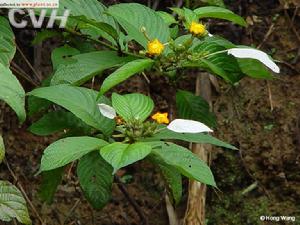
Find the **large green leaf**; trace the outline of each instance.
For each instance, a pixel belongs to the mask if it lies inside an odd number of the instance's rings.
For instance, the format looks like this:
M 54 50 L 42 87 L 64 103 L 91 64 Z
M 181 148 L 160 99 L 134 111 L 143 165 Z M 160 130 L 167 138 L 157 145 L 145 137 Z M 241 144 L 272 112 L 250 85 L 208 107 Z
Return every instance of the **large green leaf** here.
M 273 78 L 272 74 L 262 63 L 257 60 L 253 59 L 237 59 L 237 61 L 242 72 L 247 75 L 254 78 L 265 79 L 271 79 Z
M 1 181 L 0 179 L 0 220 L 7 222 L 11 221 L 15 217 L 19 222 L 23 224 L 30 225 L 32 224 L 29 216 L 26 204 L 26 202 L 21 193 L 15 186 L 10 183 L 6 181 Z
M 136 93 L 123 95 L 120 95 L 116 93 L 113 93 L 112 98 L 112 104 L 117 113 L 127 122 L 135 119 L 138 120 L 143 121 L 148 118 L 151 113 L 152 112 L 154 107 L 154 103 L 152 99 L 151 98 L 141 94 Z
M 60 16 L 64 15 L 66 9 L 68 9 L 70 13 L 66 25 L 66 30 L 74 31 L 75 30 L 80 30 L 80 32 L 96 40 L 100 37 L 106 38 L 110 41 L 114 41 L 106 31 L 102 29 L 99 29 L 99 26 L 95 26 L 95 23 L 105 23 L 111 25 L 113 28 L 118 30 L 118 27 L 116 23 L 113 18 L 105 13 L 106 7 L 100 2 L 96 0 L 61 0 L 59 8 L 57 11 L 57 15 Z M 42 9 L 35 9 L 36 14 L 40 14 Z M 46 16 L 50 16 L 52 11 L 47 11 Z M 55 22 L 59 25 L 60 21 Z
M 168 26 L 161 17 L 161 16 L 151 9 L 147 7 L 137 3 L 125 3 L 121 4 L 117 4 L 112 6 L 108 8 L 108 13 L 114 17 L 127 33 L 129 37 L 133 39 L 146 48 L 148 40 L 140 29 L 145 28 L 146 32 L 148 36 L 151 40 L 156 38 L 160 40 L 160 42 L 165 43 L 169 40 L 170 34 Z
M 70 15 L 68 23 L 69 28 L 70 27 L 76 27 L 78 22 L 77 18 L 79 17 L 77 16 L 84 17 L 89 20 L 100 22 L 104 22 L 116 27 L 116 25 L 113 19 L 105 13 L 105 12 L 107 8 L 100 2 L 96 0 L 61 0 L 58 14 L 63 14 L 65 8 L 70 10 Z M 86 34 L 93 35 L 91 36 L 97 35 L 101 36 L 103 33 L 97 29 L 88 26 L 86 27 L 81 28 L 81 31 Z
M 62 180 L 65 167 L 61 167 L 53 170 L 43 172 L 42 175 L 42 181 L 38 194 L 42 201 L 44 201 L 49 204 L 51 204 L 53 201 L 54 196 L 58 186 L 61 182 Z
M 129 78 L 137 73 L 141 72 L 150 67 L 153 65 L 154 61 L 150 59 L 137 59 L 139 60 L 131 61 L 124 65 L 106 78 L 103 83 L 101 87 L 100 92 L 99 94 L 102 95 L 106 92 L 113 87 Z
M 156 13 L 163 19 L 165 23 L 169 26 L 173 24 L 178 24 L 178 23 L 172 14 L 170 14 L 164 11 L 157 11 Z
M 196 143 L 209 144 L 215 145 L 217 146 L 226 148 L 236 150 L 237 148 L 218 139 L 206 134 L 200 133 L 177 133 L 172 131 L 165 128 L 166 129 L 162 129 L 157 133 L 152 136 L 152 137 L 144 139 L 144 141 L 148 141 L 165 140 L 179 140 Z M 163 125 L 162 128 L 164 127 Z
M 81 85 L 90 79 L 94 76 L 101 74 L 105 70 L 111 68 L 120 66 L 125 63 L 133 59 L 132 57 L 122 57 L 118 56 L 116 52 L 110 51 L 95 51 L 97 52 L 83 53 L 85 54 L 76 55 L 68 59 L 74 61 L 74 63 L 62 64 L 58 67 L 51 81 L 51 85 L 55 85 L 59 84 L 66 83 L 77 85 Z
M 111 144 L 107 145 L 100 149 L 100 153 L 103 158 L 110 164 L 112 165 L 114 169 L 114 173 L 119 169 L 126 166 L 131 164 L 144 158 L 149 154 L 151 153 L 151 146 L 145 143 L 124 144 L 122 143 L 116 142 Z
M 98 152 L 92 152 L 80 159 L 79 163 L 77 167 L 77 172 L 80 184 L 85 196 L 87 199 L 95 209 L 100 209 L 104 207 L 111 197 L 111 191 L 113 180 L 113 176 L 112 174 L 113 170 L 111 166 L 100 156 Z
M 182 197 L 182 177 L 179 171 L 173 166 L 167 164 L 159 157 L 153 154 L 149 156 L 150 161 L 155 164 L 155 166 L 159 167 L 160 170 L 167 185 L 168 191 L 171 198 L 174 199 L 175 204 L 179 203 Z
M 77 60 L 72 58 L 72 56 L 74 56 L 80 54 L 80 51 L 67 45 L 64 45 L 64 46 L 57 48 L 54 49 L 51 54 L 51 59 L 54 71 L 57 69 L 60 64 L 69 64 L 76 63 L 77 61 Z
M 47 171 L 62 167 L 73 161 L 78 159 L 92 151 L 98 149 L 108 144 L 108 143 L 103 140 L 96 138 L 84 136 L 82 137 L 70 137 L 58 140 L 47 147 L 43 153 L 41 161 L 41 166 L 40 171 Z
M 115 122 L 103 116 L 99 111 L 97 104 L 102 103 L 109 104 L 109 101 L 103 96 L 97 100 L 97 92 L 93 90 L 85 88 L 66 85 L 58 85 L 54 86 L 39 88 L 34 90 L 27 94 L 49 100 L 63 107 L 71 112 L 83 121 L 90 126 L 95 128 L 101 131 L 108 136 L 113 131 L 115 126 Z
M 194 11 L 200 19 L 205 18 L 214 18 L 227 20 L 242 26 L 247 26 L 247 24 L 245 20 L 243 18 L 229 10 L 221 7 L 212 6 L 209 6 L 205 7 L 201 7 L 194 10 Z
M 199 121 L 204 123 L 210 127 L 215 127 L 216 125 L 216 120 L 215 115 L 211 112 L 210 111 L 209 105 L 202 97 L 194 95 L 193 93 L 187 91 L 179 90 L 176 94 L 176 105 L 178 114 L 180 118 L 185 119 L 189 119 Z
M 15 39 L 14 34 L 9 24 L 8 20 L 4 17 L 0 16 L 0 64 L 2 64 L 6 67 L 9 67 L 10 63 L 14 56 L 16 51 Z
M 208 70 L 214 74 L 219 76 L 223 78 L 225 81 L 229 82 L 234 83 L 234 81 L 232 81 L 228 78 L 228 74 L 222 67 L 217 65 L 210 61 L 205 59 L 200 59 L 201 64 L 202 62 L 202 67 L 206 68 Z M 221 65 L 221 63 L 224 63 L 219 61 Z M 218 59 L 217 57 L 216 59 Z M 220 59 L 221 61 L 221 58 Z
M 21 122 L 24 122 L 26 117 L 25 106 L 25 93 L 22 86 L 21 85 L 17 79 L 8 68 L 1 64 L 0 65 L 0 99 L 6 102 L 16 113 L 18 117 Z
M 108 23 L 104 22 L 101 22 L 90 19 L 88 19 L 84 16 L 76 16 L 78 17 L 73 17 L 73 18 L 77 23 L 76 27 L 81 30 L 89 30 L 93 31 L 88 33 L 92 36 L 92 37 L 97 38 L 100 36 L 104 37 L 104 38 L 113 43 L 116 44 L 118 41 L 120 33 L 116 28 Z
M 58 14 L 62 15 L 64 11 L 64 9 L 69 9 L 70 11 L 70 15 L 73 16 L 82 16 L 82 15 L 89 19 L 92 19 L 96 21 L 106 22 L 110 22 L 113 23 L 113 19 L 108 16 L 104 13 L 106 9 L 106 8 L 102 3 L 97 0 L 60 0 L 60 4 L 58 12 Z
M 201 55 L 199 62 L 201 66 L 210 70 L 215 74 L 219 75 L 224 79 L 229 82 L 234 83 L 238 81 L 243 77 L 243 73 L 240 69 L 236 59 L 229 55 L 225 51 L 235 45 L 223 39 L 216 37 L 208 37 L 202 42 L 192 50 L 200 55 Z
M 59 111 L 50 112 L 46 114 L 40 119 L 29 127 L 29 131 L 37 135 L 44 136 L 50 135 L 57 132 L 65 130 L 73 129 L 78 130 L 82 130 L 82 133 L 86 133 L 89 130 L 87 125 L 82 122 L 81 120 L 76 117 L 72 113 L 61 110 Z
M 197 156 L 187 149 L 181 146 L 171 143 L 158 142 L 154 144 L 154 148 L 152 149 L 152 153 L 160 157 L 164 162 L 177 168 L 182 174 L 191 179 L 193 179 L 205 184 L 216 186 L 213 175 L 210 169 L 207 164 L 198 158 Z

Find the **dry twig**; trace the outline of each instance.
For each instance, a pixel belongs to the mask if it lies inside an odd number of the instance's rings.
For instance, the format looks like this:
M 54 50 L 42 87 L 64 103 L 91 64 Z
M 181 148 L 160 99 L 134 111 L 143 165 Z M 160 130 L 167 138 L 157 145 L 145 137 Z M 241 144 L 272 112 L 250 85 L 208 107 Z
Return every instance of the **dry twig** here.
M 23 195 L 31 208 L 40 222 L 41 222 L 42 225 L 45 225 L 44 221 L 42 219 L 37 210 L 29 198 L 20 182 L 19 182 L 18 178 L 10 166 L 6 158 L 5 157 L 4 161 L 7 167 L 7 168 L 9 171 L 14 180 L 15 180 L 16 184 Z

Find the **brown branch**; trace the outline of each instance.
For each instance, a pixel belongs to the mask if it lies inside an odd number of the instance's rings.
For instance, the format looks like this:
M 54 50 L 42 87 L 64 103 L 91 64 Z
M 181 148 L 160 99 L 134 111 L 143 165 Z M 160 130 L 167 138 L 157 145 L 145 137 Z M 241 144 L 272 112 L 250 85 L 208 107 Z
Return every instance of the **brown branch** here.
M 14 180 L 15 180 L 16 184 L 23 195 L 31 208 L 35 214 L 38 219 L 41 223 L 43 225 L 45 224 L 35 207 L 29 198 L 24 189 L 22 185 L 19 181 L 18 178 L 14 172 L 11 168 L 6 158 L 5 157 L 4 161 L 7 167 L 7 168 L 9 171 Z
M 41 81 L 43 80 L 40 74 L 36 71 L 27 58 L 23 52 L 17 44 L 16 43 L 16 47 L 22 57 L 25 61 L 26 63 L 30 68 L 33 72 L 36 77 L 39 81 L 39 82 L 43 82 Z
M 125 185 L 122 183 L 121 179 L 117 176 L 115 176 L 115 180 L 117 181 L 117 185 L 120 190 L 132 206 L 137 213 L 140 218 L 142 222 L 141 225 L 148 225 L 148 221 L 146 217 L 145 216 L 144 212 L 140 209 L 140 207 L 136 202 L 129 194 L 127 190 Z
M 274 29 L 275 25 L 276 24 L 272 23 L 264 37 L 262 42 L 259 44 L 257 48 L 260 49 L 263 45 L 268 39 L 275 29 L 275 27 Z
M 293 22 L 290 17 L 287 11 L 287 9 L 284 9 L 284 12 L 285 16 L 287 19 L 289 23 L 291 28 L 292 28 L 292 30 L 300 43 L 300 36 L 293 23 Z
M 78 199 L 70 210 L 67 215 L 63 221 L 62 225 L 63 223 L 63 225 L 66 224 L 67 220 L 71 217 L 73 213 L 78 206 L 80 202 L 80 199 Z
M 269 97 L 270 107 L 271 112 L 272 112 L 274 108 L 273 103 L 272 93 L 269 81 L 267 79 L 266 83 L 267 82 L 268 93 Z
M 35 87 L 39 86 L 38 85 L 38 83 L 30 78 L 30 76 L 23 71 L 25 70 L 21 70 L 23 69 L 19 67 L 16 63 L 12 62 L 11 64 L 12 66 L 10 67 L 12 71 L 24 79 L 28 82 Z

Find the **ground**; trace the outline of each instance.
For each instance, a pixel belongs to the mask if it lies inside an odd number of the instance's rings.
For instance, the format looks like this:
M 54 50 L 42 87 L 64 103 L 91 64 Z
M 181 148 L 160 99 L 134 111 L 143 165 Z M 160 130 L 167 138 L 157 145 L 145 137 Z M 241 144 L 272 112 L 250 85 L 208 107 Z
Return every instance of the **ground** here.
M 300 82 L 299 45 L 300 41 L 298 32 L 300 24 L 299 20 L 300 12 L 294 2 L 287 3 L 270 0 L 266 1 L 232 1 L 227 3 L 234 11 L 243 15 L 251 25 L 246 30 L 226 23 L 211 24 L 211 32 L 216 33 L 220 32 L 235 43 L 252 44 L 272 54 L 275 59 L 280 61 L 281 73 L 276 79 L 268 81 L 245 78 L 238 85 L 234 87 L 219 81 L 220 88 L 219 92 L 213 90 L 213 107 L 218 119 L 218 127 L 213 135 L 238 147 L 240 151 L 232 151 L 214 147 L 212 169 L 215 175 L 219 190 L 209 189 L 207 197 L 207 214 L 208 224 L 221 225 L 237 225 L 274 224 L 274 222 L 260 222 L 260 215 L 278 215 L 295 216 L 300 215 L 300 166 L 299 162 L 300 158 Z M 100 225 L 141 225 L 138 215 L 118 188 L 114 184 L 112 201 L 101 211 L 93 210 L 84 199 L 78 184 L 74 167 L 68 169 L 63 181 L 55 197 L 54 203 L 50 206 L 40 201 L 37 194 L 41 178 L 35 175 L 38 170 L 42 151 L 55 137 L 44 138 L 36 137 L 27 131 L 30 120 L 20 127 L 13 112 L 2 103 L 0 110 L 0 131 L 6 140 L 7 150 L 7 159 L 19 182 L 24 188 L 34 207 L 29 207 L 31 216 L 35 225 L 40 224 L 38 217 L 46 220 L 46 224 L 57 225 L 67 224 Z M 126 176 L 126 186 L 131 198 L 135 199 L 147 217 L 150 225 L 164 225 L 168 224 L 164 200 L 164 190 L 162 182 L 159 176 L 147 162 L 143 162 L 131 167 L 127 171 L 122 171 Z M 150 92 L 159 104 L 161 110 L 167 110 L 170 91 L 163 88 L 165 80 L 154 81 L 150 88 L 141 92 Z M 1 179 L 13 180 L 5 165 L 1 164 L 0 171 Z M 182 201 L 177 210 L 180 215 L 184 214 L 186 197 L 187 181 L 185 181 L 184 196 Z M 183 83 L 187 89 L 193 90 L 194 76 L 189 76 Z M 122 87 L 132 88 L 127 81 Z M 299 216 L 293 224 L 300 224 Z M 33 208 L 40 214 L 34 212 Z

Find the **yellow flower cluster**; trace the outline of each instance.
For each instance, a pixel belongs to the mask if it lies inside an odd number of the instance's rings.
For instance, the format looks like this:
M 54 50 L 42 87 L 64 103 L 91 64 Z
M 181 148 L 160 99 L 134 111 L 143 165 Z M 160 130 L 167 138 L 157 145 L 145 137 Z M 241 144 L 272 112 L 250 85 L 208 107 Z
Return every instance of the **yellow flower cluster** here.
M 168 118 L 168 113 L 163 113 L 158 112 L 155 114 L 151 116 L 153 117 L 150 117 L 158 123 L 161 124 L 169 124 L 170 122 Z
M 164 46 L 158 39 L 153 39 L 155 40 L 151 41 L 148 42 L 147 51 L 148 54 L 154 56 L 160 55 L 163 51 L 165 47 Z
M 205 25 L 193 21 L 191 24 L 189 29 L 190 33 L 192 33 L 194 35 L 198 36 L 202 36 L 206 34 L 206 29 Z

